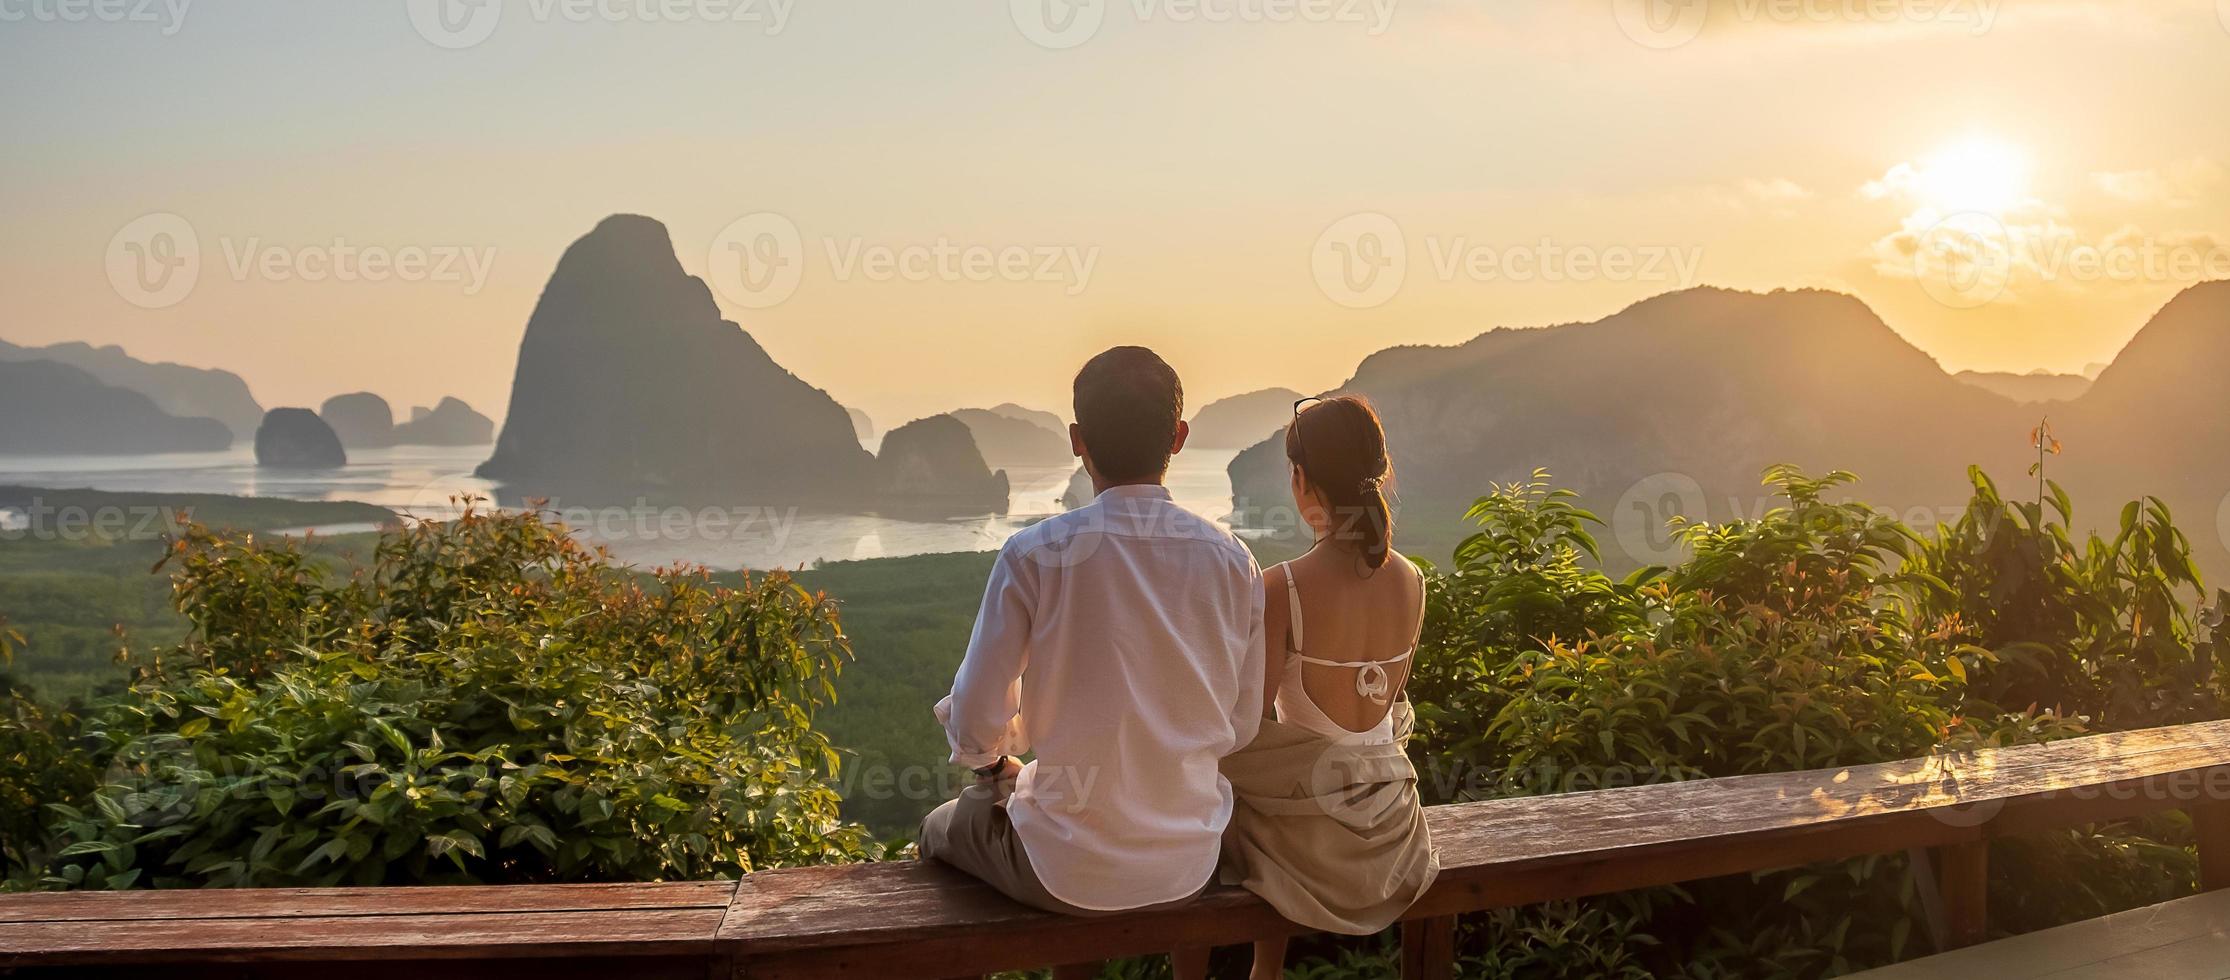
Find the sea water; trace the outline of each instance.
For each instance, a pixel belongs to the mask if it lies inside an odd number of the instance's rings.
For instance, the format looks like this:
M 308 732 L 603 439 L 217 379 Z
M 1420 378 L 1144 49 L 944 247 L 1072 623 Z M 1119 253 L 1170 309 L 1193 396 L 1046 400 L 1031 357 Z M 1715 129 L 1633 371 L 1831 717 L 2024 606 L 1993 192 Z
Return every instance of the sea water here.
M 620 562 L 646 567 L 688 563 L 719 569 L 797 568 L 822 562 L 995 549 L 1018 530 L 1058 512 L 1074 467 L 1009 467 L 1010 499 L 1008 512 L 935 520 L 866 514 L 822 513 L 794 505 L 737 507 L 675 506 L 644 500 L 583 506 L 555 499 L 547 506 L 584 541 L 605 547 Z M 0 484 L 129 492 L 203 493 L 309 501 L 359 501 L 428 520 L 455 517 L 464 495 L 499 500 L 497 486 L 471 473 L 489 455 L 490 447 L 409 447 L 351 450 L 348 466 L 323 472 L 260 469 L 247 446 L 225 452 L 126 456 L 0 456 Z M 1174 457 L 1168 483 L 1177 503 L 1223 523 L 1232 505 L 1227 468 L 1234 451 L 1189 451 Z M 292 529 L 332 534 L 372 530 L 361 524 Z

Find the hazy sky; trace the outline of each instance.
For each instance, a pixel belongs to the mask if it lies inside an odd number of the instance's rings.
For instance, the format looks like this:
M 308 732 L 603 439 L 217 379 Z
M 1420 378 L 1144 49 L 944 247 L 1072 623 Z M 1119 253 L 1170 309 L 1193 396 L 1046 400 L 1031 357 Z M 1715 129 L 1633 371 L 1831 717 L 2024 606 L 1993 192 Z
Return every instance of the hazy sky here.
M 888 424 L 952 407 L 1012 400 L 1059 409 L 1080 359 L 1112 342 L 1148 342 L 1171 356 L 1198 400 L 1276 384 L 1314 390 L 1339 383 L 1366 353 L 1397 343 L 1454 343 L 1491 327 L 1589 320 L 1683 284 L 1852 290 L 1947 368 L 2075 370 L 2110 358 L 2154 309 L 2191 280 L 2230 276 L 2230 1 L 1728 0 L 1699 24 L 1700 2 L 1477 0 L 505 0 L 153 0 L 1 0 L 0 337 L 23 344 L 83 339 L 244 375 L 267 406 L 369 388 L 403 407 L 452 393 L 499 414 L 526 319 L 561 250 L 608 213 L 637 211 L 667 223 L 684 266 L 721 283 L 722 307 L 795 372 Z

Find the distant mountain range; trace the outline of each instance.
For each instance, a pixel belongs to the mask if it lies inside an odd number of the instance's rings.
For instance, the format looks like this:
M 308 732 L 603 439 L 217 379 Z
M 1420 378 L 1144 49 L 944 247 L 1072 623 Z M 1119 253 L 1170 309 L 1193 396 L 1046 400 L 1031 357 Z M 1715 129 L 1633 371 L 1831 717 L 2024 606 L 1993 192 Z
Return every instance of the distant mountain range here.
M 0 420 L 0 455 L 127 455 L 172 452 L 215 452 L 229 449 L 235 435 L 222 421 L 204 417 L 183 418 L 166 413 L 148 396 L 127 388 L 106 384 L 88 371 L 49 360 L 0 360 Z
M 2093 378 L 2082 375 L 2071 375 L 2040 371 L 2027 373 L 1962 371 L 1953 376 L 1958 381 L 1988 390 L 2019 403 L 2040 403 L 2071 400 L 2080 396 L 2090 387 Z
M 132 358 L 117 346 L 96 347 L 75 342 L 32 348 L 0 341 L 0 361 L 44 360 L 65 364 L 87 373 L 104 384 L 135 391 L 149 398 L 163 413 L 184 418 L 202 417 L 215 419 L 226 425 L 237 437 L 252 437 L 265 413 L 240 377 L 228 371 L 187 367 L 171 363 L 151 363 Z
M 1614 563 L 1641 564 L 1666 557 L 1662 522 L 1676 513 L 1714 520 L 1751 516 L 1774 503 L 1759 486 L 1759 473 L 1774 462 L 1853 470 L 1863 479 L 1850 493 L 1925 527 L 1954 518 L 1966 500 L 1965 467 L 1980 464 L 2017 498 L 2034 455 L 2027 436 L 2047 408 L 2067 452 L 2047 462 L 2048 474 L 2074 493 L 2081 520 L 2111 520 L 2120 503 L 2146 493 L 2167 498 L 2197 546 L 2218 566 L 2230 558 L 2216 516 L 2230 487 L 2230 388 L 2209 379 L 2215 366 L 2230 366 L 2230 282 L 2191 287 L 2160 312 L 2086 391 L 2050 407 L 2025 403 L 1949 375 L 1853 297 L 1813 289 L 1758 294 L 1702 287 L 1647 299 L 1601 321 L 1527 329 L 1496 329 L 1455 347 L 1396 347 L 1370 356 L 1338 390 L 1371 397 L 1386 422 L 1408 544 L 1442 551 L 1462 532 L 1461 511 L 1490 486 L 1545 468 L 1611 522 L 1619 542 L 1604 542 Z M 1273 438 L 1244 451 L 1229 467 L 1240 512 L 1288 505 L 1282 446 Z
M 107 388 L 139 397 L 119 400 L 80 392 L 81 405 L 103 404 L 91 417 L 67 418 L 47 412 L 24 417 L 54 418 L 37 433 L 19 433 L 5 445 L 41 445 L 44 453 L 80 455 L 135 455 L 168 452 L 223 450 L 228 444 L 212 444 L 206 426 L 172 424 L 200 419 L 216 420 L 231 433 L 233 442 L 254 439 L 267 416 L 240 376 L 228 371 L 139 360 L 116 346 L 97 347 L 75 342 L 28 348 L 0 340 L 0 364 L 57 364 L 89 377 Z M 494 423 L 460 400 L 446 397 L 433 408 L 415 408 L 410 422 L 397 423 L 387 402 L 378 395 L 360 392 L 327 400 L 324 411 L 328 422 L 350 447 L 380 447 L 396 445 L 483 445 L 493 441 Z M 154 421 L 147 433 L 125 436 L 91 418 L 142 417 L 141 399 L 172 422 Z M 167 436 L 187 433 L 181 442 L 166 442 Z M 18 399 L 30 397 L 28 388 L 15 392 Z M 47 377 L 42 384 L 62 384 Z

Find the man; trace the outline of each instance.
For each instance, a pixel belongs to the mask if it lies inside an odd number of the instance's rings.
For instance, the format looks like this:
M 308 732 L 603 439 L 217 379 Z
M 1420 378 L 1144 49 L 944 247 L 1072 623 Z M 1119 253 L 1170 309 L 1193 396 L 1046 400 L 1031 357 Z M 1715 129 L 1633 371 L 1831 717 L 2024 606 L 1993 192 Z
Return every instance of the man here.
M 1159 356 L 1141 347 L 1117 347 L 1092 358 L 1075 377 L 1071 441 L 1098 493 L 1092 504 L 1034 525 L 1009 540 L 994 565 L 966 656 L 949 697 L 936 706 L 956 763 L 976 771 L 977 784 L 927 817 L 918 843 L 922 858 L 944 860 L 1034 907 L 1086 916 L 1184 903 L 1203 890 L 1213 875 L 1234 799 L 1218 763 L 1257 734 L 1265 680 L 1261 576 L 1251 553 L 1231 534 L 1174 504 L 1163 484 L 1171 457 L 1187 439 L 1179 378 Z M 1035 750 L 1036 761 L 1021 766 L 1011 757 Z

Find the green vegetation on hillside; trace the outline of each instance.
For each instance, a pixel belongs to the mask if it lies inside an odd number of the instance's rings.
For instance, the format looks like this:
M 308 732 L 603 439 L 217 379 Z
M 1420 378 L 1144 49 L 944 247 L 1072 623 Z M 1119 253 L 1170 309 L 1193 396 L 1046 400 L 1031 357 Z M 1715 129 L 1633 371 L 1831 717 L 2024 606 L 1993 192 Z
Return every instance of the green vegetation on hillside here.
M 138 662 L 130 689 L 75 720 L 0 713 L 0 747 L 25 756 L 64 738 L 99 780 L 97 788 L 0 786 L 0 827 L 44 826 L 8 850 L 15 874 L 48 887 L 239 886 L 672 879 L 729 876 L 769 866 L 863 859 L 876 854 L 863 829 L 838 820 L 834 751 L 812 725 L 848 653 L 830 602 L 776 575 L 725 588 L 696 573 L 662 572 L 648 580 L 606 563 L 538 516 L 469 514 L 454 522 L 415 524 L 383 534 L 367 564 L 344 575 L 292 544 L 186 529 L 170 554 L 175 603 L 190 625 L 186 641 Z
M 393 523 L 397 517 L 386 509 L 354 502 L 307 502 L 204 494 L 134 493 L 0 486 L 0 512 L 12 517 L 0 530 L 0 614 L 9 617 L 24 639 L 12 668 L 16 676 L 56 704 L 121 689 L 125 674 L 116 657 L 128 645 L 144 649 L 177 643 L 185 636 L 186 621 L 170 608 L 168 577 L 150 573 L 171 540 L 189 522 L 234 532 L 261 533 L 307 527 L 366 526 Z M 311 550 L 337 560 L 367 546 L 369 535 L 317 539 Z
M 962 658 L 994 556 L 990 553 L 964 553 L 833 563 L 797 574 L 798 584 L 836 596 L 843 624 L 858 660 L 839 681 L 837 702 L 821 714 L 819 723 L 831 742 L 853 753 L 843 771 L 845 817 L 863 822 L 881 836 L 912 838 L 922 817 L 957 790 L 959 773 L 949 765 L 945 739 L 931 712 L 932 705 L 947 692 Z
M 786 578 L 633 574 L 598 563 L 533 517 L 480 518 L 389 533 L 362 567 L 297 549 L 196 534 L 172 561 L 189 633 L 148 662 L 124 695 L 72 714 L 0 689 L 0 824 L 18 880 L 73 886 L 677 877 L 875 855 L 866 833 L 901 837 L 956 785 L 931 711 L 963 653 L 991 555 L 974 553 L 834 564 Z M 1689 558 L 1612 579 L 1597 558 L 1596 519 L 1545 477 L 1494 489 L 1469 509 L 1470 535 L 1428 573 L 1429 611 L 1410 692 L 1421 722 L 1413 751 L 1432 802 L 1887 761 L 1940 751 L 2220 718 L 2230 701 L 2219 620 L 2168 507 L 2150 498 L 2126 504 L 2102 534 L 2079 533 L 2074 502 L 2048 482 L 2036 500 L 2011 500 L 1976 470 L 1965 510 L 1942 526 L 1915 529 L 1848 497 L 1852 475 L 1769 471 L 1778 506 L 1728 523 L 1676 525 Z M 1467 917 L 1459 939 L 1467 977 L 1810 977 L 1889 962 L 1931 949 L 1915 866 L 1898 854 Z M 2010 934 L 2164 900 L 2196 887 L 2189 821 L 2173 814 L 1994 841 L 1992 931 Z M 1295 968 L 1313 978 L 1377 978 L 1395 970 L 1387 943 L 1314 938 L 1297 949 Z M 302 792 L 347 777 L 322 803 Z
M 1482 497 L 1469 512 L 1479 528 L 1431 578 L 1430 614 L 1410 693 L 1418 705 L 1424 792 L 1441 800 L 1518 796 L 1657 781 L 1867 764 L 1956 749 L 2222 717 L 2226 692 L 2198 606 L 2203 594 L 2185 541 L 2157 500 L 2129 504 L 2113 536 L 2078 539 L 2068 531 L 2074 508 L 2055 487 L 2043 503 L 2010 503 L 1977 471 L 1967 512 L 1926 536 L 1861 504 L 1826 501 L 1851 475 L 1815 477 L 1778 467 L 1767 478 L 1787 503 L 1752 519 L 1680 528 L 1692 558 L 1614 581 L 1593 568 L 1595 518 L 1541 478 Z M 1464 943 L 1475 975 L 1494 977 L 1819 976 L 1897 960 L 1928 948 L 1913 867 L 1900 855 L 1723 879 L 1468 919 Z M 1993 894 L 2019 897 L 1993 908 L 1993 929 L 2015 933 L 2171 898 L 2195 887 L 2188 824 L 2176 815 L 1998 843 L 2021 857 L 1995 862 Z

